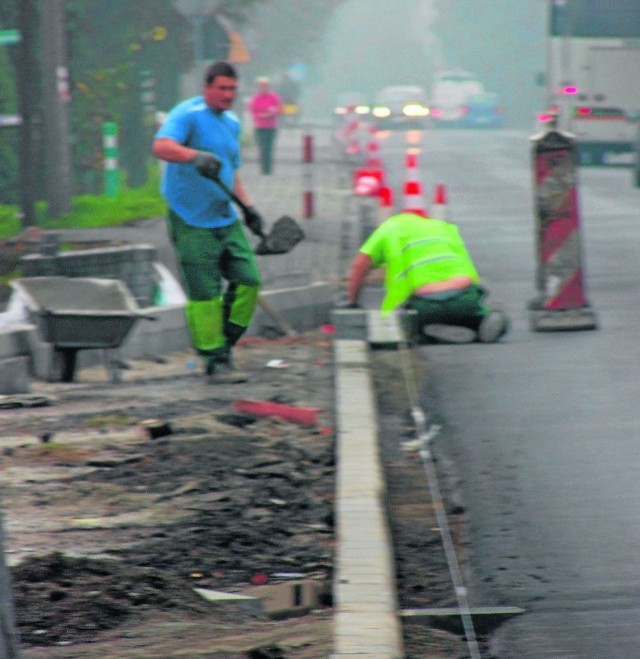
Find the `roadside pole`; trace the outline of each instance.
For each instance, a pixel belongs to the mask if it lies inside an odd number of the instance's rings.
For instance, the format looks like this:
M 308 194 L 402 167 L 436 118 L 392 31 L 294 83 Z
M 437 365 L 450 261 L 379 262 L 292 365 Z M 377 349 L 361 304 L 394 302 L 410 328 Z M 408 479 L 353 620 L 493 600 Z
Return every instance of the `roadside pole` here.
M 636 139 L 634 147 L 633 178 L 633 183 L 634 187 L 640 187 L 640 111 L 630 115 L 629 119 L 635 123 L 636 129 Z
M 313 136 L 310 132 L 303 135 L 303 219 L 311 219 L 315 216 L 313 185 Z
M 21 222 L 23 228 L 37 226 L 36 201 L 36 184 L 37 178 L 36 169 L 35 146 L 36 101 L 37 97 L 36 88 L 38 77 L 38 69 L 35 54 L 35 41 L 34 26 L 37 22 L 36 0 L 22 0 L 18 5 L 18 22 L 21 39 L 18 45 L 17 71 L 18 103 L 19 113 L 21 117 L 19 163 L 20 196 L 22 217 Z
M 20 659 L 19 640 L 16 627 L 10 574 L 5 562 L 4 541 L 4 527 L 3 518 L 0 506 L 0 657 L 7 659 Z
M 111 197 L 117 196 L 119 192 L 119 163 L 118 140 L 118 124 L 114 122 L 103 122 L 103 130 L 104 192 L 106 196 Z
M 66 42 L 64 4 L 62 0 L 48 0 L 40 4 L 41 11 L 40 22 L 41 35 L 43 88 L 46 108 L 42 115 L 46 170 L 45 185 L 49 216 L 56 217 L 71 210 L 72 189 L 72 172 L 67 110 L 69 100 L 68 79 L 68 70 L 66 64 Z

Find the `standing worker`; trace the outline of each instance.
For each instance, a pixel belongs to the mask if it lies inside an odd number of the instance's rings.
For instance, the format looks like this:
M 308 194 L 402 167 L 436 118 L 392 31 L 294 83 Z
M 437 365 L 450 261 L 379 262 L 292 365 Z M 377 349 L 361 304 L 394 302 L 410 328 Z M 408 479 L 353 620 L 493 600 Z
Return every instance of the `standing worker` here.
M 473 331 L 479 342 L 496 342 L 508 331 L 508 320 L 504 313 L 492 310 L 484 301 L 487 292 L 479 285 L 479 276 L 456 226 L 449 222 L 405 212 L 388 217 L 366 240 L 353 260 L 348 274 L 347 293 L 350 306 L 357 306 L 359 293 L 369 269 L 385 267 L 385 296 L 382 303 L 382 311 L 384 315 L 401 305 L 416 311 L 421 332 L 429 337 L 429 325 L 445 325 L 463 327 Z
M 282 100 L 278 93 L 271 89 L 269 77 L 261 77 L 257 79 L 258 90 L 251 98 L 248 106 L 253 122 L 255 135 L 259 151 L 261 171 L 266 175 L 271 174 L 273 165 L 273 153 L 279 117 L 283 112 Z
M 218 61 L 209 66 L 205 74 L 203 94 L 181 102 L 170 111 L 155 136 L 152 149 L 155 156 L 167 162 L 162 179 L 161 191 L 168 204 L 168 228 L 182 274 L 188 300 L 185 306 L 186 320 L 193 347 L 203 359 L 209 381 L 230 383 L 247 380 L 233 367 L 232 348 L 249 326 L 257 304 L 261 282 L 260 275 L 252 247 L 227 194 L 214 182 L 217 177 L 247 205 L 242 217 L 250 231 L 257 235 L 263 235 L 263 222 L 259 213 L 253 209 L 237 172 L 240 165 L 240 122 L 231 109 L 237 94 L 238 77 L 234 68 L 226 62 Z

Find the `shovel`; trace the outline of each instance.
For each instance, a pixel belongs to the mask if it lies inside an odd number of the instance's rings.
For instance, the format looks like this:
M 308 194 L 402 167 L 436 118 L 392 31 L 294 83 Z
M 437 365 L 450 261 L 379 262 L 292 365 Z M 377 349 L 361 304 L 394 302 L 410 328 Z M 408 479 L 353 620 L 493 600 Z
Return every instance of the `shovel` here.
M 268 235 L 262 234 L 260 243 L 256 247 L 254 252 L 258 255 L 264 255 L 285 254 L 292 250 L 305 236 L 304 232 L 294 219 L 286 215 L 279 218 L 273 225 Z M 208 177 L 215 182 L 230 198 L 234 202 L 244 211 L 248 208 L 239 198 L 225 183 L 216 176 L 215 177 Z

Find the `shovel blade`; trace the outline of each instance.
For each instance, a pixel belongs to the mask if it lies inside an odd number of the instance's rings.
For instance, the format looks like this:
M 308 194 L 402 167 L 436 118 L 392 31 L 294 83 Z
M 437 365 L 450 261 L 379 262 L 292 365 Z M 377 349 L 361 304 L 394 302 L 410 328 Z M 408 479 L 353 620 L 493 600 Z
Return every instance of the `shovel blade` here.
M 255 250 L 256 255 L 269 255 L 289 253 L 305 236 L 304 232 L 295 220 L 289 216 L 282 216 L 275 222 L 267 236 L 259 242 Z

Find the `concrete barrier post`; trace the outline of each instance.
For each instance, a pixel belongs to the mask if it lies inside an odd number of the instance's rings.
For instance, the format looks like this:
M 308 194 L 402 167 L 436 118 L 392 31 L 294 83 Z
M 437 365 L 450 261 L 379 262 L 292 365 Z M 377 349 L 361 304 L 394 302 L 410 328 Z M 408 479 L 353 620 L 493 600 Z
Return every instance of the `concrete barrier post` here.
M 574 140 L 566 134 L 552 129 L 532 137 L 532 152 L 534 175 L 534 202 L 537 255 L 537 277 L 538 298 L 529 304 L 531 329 L 535 331 L 596 329 L 596 318 L 586 298 L 581 246 L 577 175 L 577 150 Z

